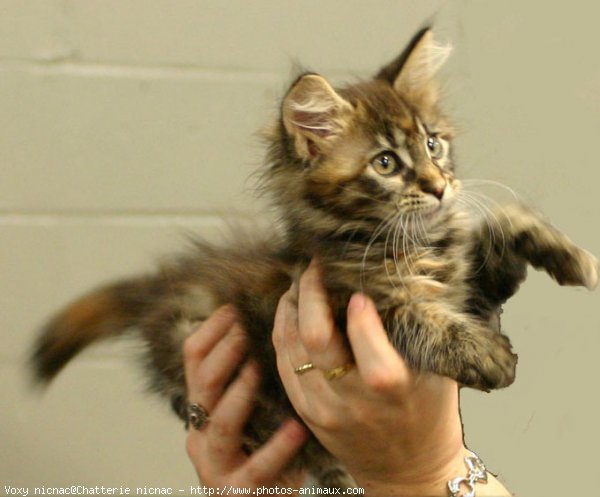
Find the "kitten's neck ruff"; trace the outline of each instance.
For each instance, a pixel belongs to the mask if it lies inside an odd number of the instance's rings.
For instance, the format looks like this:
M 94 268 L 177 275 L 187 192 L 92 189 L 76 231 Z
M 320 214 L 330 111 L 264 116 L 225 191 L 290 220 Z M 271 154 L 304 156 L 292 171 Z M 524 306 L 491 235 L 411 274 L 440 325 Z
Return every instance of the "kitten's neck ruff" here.
M 416 217 L 410 220 L 399 214 L 386 222 L 360 221 L 335 224 L 325 218 L 316 223 L 314 218 L 309 220 L 294 216 L 287 219 L 287 247 L 302 259 L 308 260 L 317 255 L 322 261 L 368 264 L 384 265 L 390 262 L 397 264 L 399 260 L 410 258 L 414 259 L 427 255 L 443 255 L 456 245 L 463 246 L 470 231 L 471 221 L 467 213 L 460 209 L 455 204 L 446 208 L 433 218 L 425 220 Z

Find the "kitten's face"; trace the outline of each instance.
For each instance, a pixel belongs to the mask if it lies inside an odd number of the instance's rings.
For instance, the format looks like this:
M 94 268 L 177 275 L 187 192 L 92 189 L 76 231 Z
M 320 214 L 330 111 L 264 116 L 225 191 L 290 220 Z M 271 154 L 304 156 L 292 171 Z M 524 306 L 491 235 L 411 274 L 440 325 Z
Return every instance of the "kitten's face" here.
M 451 128 L 441 116 L 430 113 L 421 114 L 389 85 L 378 80 L 342 90 L 338 93 L 353 106 L 343 132 L 329 143 L 322 155 L 316 154 L 313 163 L 305 169 L 304 180 L 307 198 L 313 198 L 316 204 L 325 203 L 331 208 L 337 207 L 344 209 L 348 218 L 374 217 L 384 219 L 399 213 L 403 215 L 406 222 L 429 223 L 451 206 L 459 183 L 454 177 L 451 155 Z
M 434 43 L 430 30 L 420 32 L 400 57 L 384 68 L 373 80 L 336 90 L 321 75 L 303 74 L 291 87 L 283 102 L 279 138 L 283 159 L 279 158 L 273 170 L 286 173 L 278 186 L 284 200 L 290 188 L 298 192 L 307 212 L 316 210 L 327 216 L 348 221 L 384 221 L 393 219 L 407 227 L 426 228 L 440 220 L 452 205 L 459 183 L 454 177 L 451 156 L 451 128 L 438 109 L 438 87 L 433 77 L 449 52 Z

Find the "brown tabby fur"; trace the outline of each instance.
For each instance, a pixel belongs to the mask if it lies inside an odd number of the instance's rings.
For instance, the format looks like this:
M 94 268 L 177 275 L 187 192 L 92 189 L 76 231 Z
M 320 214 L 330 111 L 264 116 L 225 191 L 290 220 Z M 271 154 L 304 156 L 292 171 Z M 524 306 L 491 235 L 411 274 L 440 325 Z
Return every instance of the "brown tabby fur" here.
M 186 393 L 182 361 L 182 343 L 194 324 L 222 304 L 233 302 L 250 339 L 250 354 L 260 362 L 264 377 L 258 406 L 247 428 L 249 450 L 265 442 L 284 418 L 294 414 L 276 371 L 271 335 L 276 304 L 298 273 L 317 255 L 340 329 L 344 329 L 344 310 L 351 294 L 360 289 L 375 301 L 393 343 L 414 369 L 444 374 L 467 386 L 487 390 L 512 384 L 517 360 L 506 337 L 497 329 L 497 311 L 525 279 L 527 263 L 546 271 L 561 284 L 595 286 L 598 279 L 598 262 L 532 211 L 518 204 L 496 211 L 493 223 L 474 222 L 461 197 L 461 183 L 455 178 L 450 146 L 453 131 L 438 107 L 438 90 L 434 76 L 445 55 L 428 30 L 423 30 L 394 62 L 382 69 L 374 79 L 335 90 L 318 74 L 300 75 L 283 100 L 279 117 L 268 134 L 268 166 L 264 174 L 264 186 L 280 210 L 282 230 L 259 239 L 241 240 L 225 248 L 198 242 L 191 253 L 165 264 L 154 274 L 104 287 L 76 301 L 46 326 L 33 355 L 38 378 L 48 381 L 81 349 L 95 340 L 136 328 L 147 345 L 152 388 L 170 398 L 176 411 L 184 417 Z M 329 486 L 344 486 L 349 482 L 330 455 L 313 439 L 296 461 Z

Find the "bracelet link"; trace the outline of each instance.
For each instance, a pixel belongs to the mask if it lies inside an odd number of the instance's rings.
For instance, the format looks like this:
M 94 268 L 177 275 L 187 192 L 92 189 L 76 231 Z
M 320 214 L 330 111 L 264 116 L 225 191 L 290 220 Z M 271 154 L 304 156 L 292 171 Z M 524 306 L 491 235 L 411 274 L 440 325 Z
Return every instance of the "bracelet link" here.
M 469 478 L 461 477 L 457 477 L 447 483 L 452 497 L 475 497 L 475 488 L 474 483 Z M 464 484 L 467 488 L 466 492 L 462 493 L 460 488 Z
M 469 470 L 469 477 L 474 476 L 477 481 L 481 481 L 487 484 L 487 471 L 483 463 L 477 455 L 474 454 L 465 458 L 465 461 Z
M 475 484 L 478 482 L 487 483 L 488 480 L 486 467 L 481 460 L 475 453 L 471 452 L 470 456 L 465 457 L 465 462 L 468 469 L 467 477 L 457 477 L 447 482 L 451 497 L 475 497 Z M 467 488 L 464 492 L 461 489 L 461 485 Z

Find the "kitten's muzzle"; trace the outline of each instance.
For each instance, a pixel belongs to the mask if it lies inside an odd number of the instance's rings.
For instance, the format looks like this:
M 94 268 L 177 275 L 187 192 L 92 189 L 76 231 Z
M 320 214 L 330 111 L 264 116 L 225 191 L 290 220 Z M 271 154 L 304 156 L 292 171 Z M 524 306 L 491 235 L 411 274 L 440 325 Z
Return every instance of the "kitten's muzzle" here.
M 427 193 L 432 195 L 440 201 L 441 201 L 444 195 L 447 184 L 447 180 L 441 178 L 434 180 L 426 179 L 422 179 L 418 182 L 421 189 L 424 193 Z

